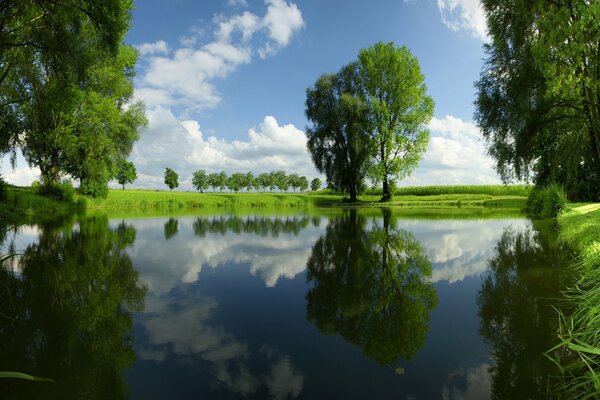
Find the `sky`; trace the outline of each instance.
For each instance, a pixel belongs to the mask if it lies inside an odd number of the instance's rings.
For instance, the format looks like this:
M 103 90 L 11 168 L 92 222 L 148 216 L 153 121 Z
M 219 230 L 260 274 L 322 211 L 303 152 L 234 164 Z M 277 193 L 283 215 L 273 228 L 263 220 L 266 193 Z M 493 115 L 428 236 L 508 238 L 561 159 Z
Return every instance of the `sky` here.
M 131 28 L 124 40 L 137 48 L 140 54 L 135 81 L 135 98 L 145 102 L 149 126 L 144 129 L 129 158 L 137 166 L 138 180 L 130 187 L 164 189 L 164 169 L 170 167 L 180 174 L 180 190 L 192 190 L 191 177 L 194 170 L 259 173 L 279 169 L 313 178 L 323 176 L 316 171 L 307 152 L 305 131 L 309 123 L 304 114 L 306 90 L 324 73 L 335 73 L 344 65 L 357 59 L 359 50 L 380 41 L 406 45 L 419 60 L 429 93 L 435 103 L 434 117 L 429 124 L 431 135 L 428 149 L 419 166 L 410 177 L 398 182 L 399 186 L 454 184 L 488 184 L 501 183 L 473 120 L 475 92 L 474 82 L 478 79 L 484 57 L 483 44 L 487 41 L 485 19 L 477 0 L 192 0 L 137 0 Z M 39 170 L 32 168 L 19 156 L 17 168 L 13 171 L 5 158 L 0 169 L 6 181 L 19 185 L 26 185 L 39 178 Z

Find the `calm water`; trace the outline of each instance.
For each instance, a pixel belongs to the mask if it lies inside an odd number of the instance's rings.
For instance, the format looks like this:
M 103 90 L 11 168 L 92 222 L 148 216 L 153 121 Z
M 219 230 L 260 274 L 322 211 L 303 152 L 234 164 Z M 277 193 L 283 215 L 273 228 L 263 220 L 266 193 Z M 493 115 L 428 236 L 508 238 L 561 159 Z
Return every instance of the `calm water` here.
M 23 228 L 2 238 L 4 249 L 11 246 L 21 254 L 0 270 L 0 369 L 25 372 L 56 380 L 56 384 L 0 380 L 0 399 L 228 399 L 232 398 L 313 399 L 546 399 L 552 367 L 542 353 L 554 344 L 557 298 L 568 283 L 565 266 L 571 259 L 545 226 L 522 219 L 405 219 L 385 210 L 333 212 L 328 215 L 216 215 L 192 217 L 110 220 L 104 216 L 75 217 L 70 221 Z

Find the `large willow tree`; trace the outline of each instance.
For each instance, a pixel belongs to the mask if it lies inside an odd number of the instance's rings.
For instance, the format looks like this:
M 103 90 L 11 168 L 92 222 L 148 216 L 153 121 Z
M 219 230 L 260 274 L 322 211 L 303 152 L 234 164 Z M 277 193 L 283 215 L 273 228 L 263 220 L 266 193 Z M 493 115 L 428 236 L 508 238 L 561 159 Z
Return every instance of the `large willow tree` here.
M 555 181 L 563 184 L 572 197 L 587 198 L 597 197 L 600 184 L 600 38 L 600 3 L 581 0 L 569 1 L 516 0 L 508 2 L 495 0 L 483 0 L 482 4 L 485 12 L 491 41 L 485 47 L 487 58 L 480 78 L 476 85 L 478 92 L 475 117 L 488 144 L 489 153 L 496 159 L 497 169 L 504 181 L 532 179 L 537 185 Z
M 129 27 L 133 5 L 131 0 L 92 1 L 88 0 L 41 1 L 0 1 L 0 151 L 15 150 L 19 145 L 30 165 L 40 167 L 43 183 L 54 186 L 65 172 L 80 180 L 82 189 L 96 195 L 113 176 L 115 162 L 129 153 L 141 127 L 146 123 L 142 103 L 132 104 L 134 66 L 138 57 L 136 51 L 122 42 Z

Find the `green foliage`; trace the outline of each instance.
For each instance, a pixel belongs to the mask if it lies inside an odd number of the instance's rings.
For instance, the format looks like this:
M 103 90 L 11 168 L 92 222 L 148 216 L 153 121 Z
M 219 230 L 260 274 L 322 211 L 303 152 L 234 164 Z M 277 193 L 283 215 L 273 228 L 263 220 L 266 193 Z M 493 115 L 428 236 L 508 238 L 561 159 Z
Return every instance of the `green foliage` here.
M 320 189 L 322 184 L 320 178 L 315 178 L 311 181 L 310 188 L 311 186 L 311 191 L 316 191 Z
M 307 128 L 308 148 L 317 169 L 327 175 L 327 180 L 335 189 L 349 193 L 352 202 L 364 189 L 364 181 L 367 173 L 373 182 L 383 182 L 382 201 L 389 201 L 393 193 L 394 182 L 407 176 L 414 170 L 427 148 L 429 133 L 426 126 L 433 114 L 434 103 L 427 91 L 418 61 L 407 48 L 380 42 L 359 52 L 358 61 L 343 67 L 336 75 L 322 75 L 314 86 L 307 89 L 306 114 L 314 126 Z
M 171 190 L 178 187 L 179 185 L 178 178 L 179 180 L 179 175 L 173 170 L 167 167 L 165 170 L 164 177 L 164 182 L 169 188 Z
M 496 161 L 496 167 L 504 182 L 532 179 L 540 187 L 556 182 L 563 186 L 571 198 L 594 199 L 600 197 L 600 115 L 597 111 L 599 106 L 600 56 L 596 48 L 600 35 L 597 25 L 597 18 L 600 7 L 599 3 L 580 0 L 569 2 L 550 2 L 542 0 L 519 0 L 508 3 L 497 0 L 482 1 L 491 40 L 485 47 L 487 59 L 476 86 L 478 90 L 476 120 L 488 145 L 488 151 Z
M 256 181 L 259 186 L 265 191 L 273 185 L 272 178 L 271 174 L 267 173 L 262 173 L 257 177 Z
M 247 172 L 249 173 L 246 173 L 244 181 L 244 186 L 248 192 L 249 191 L 250 191 L 256 187 L 256 184 L 254 174 L 251 172 Z
M 245 188 L 245 174 L 241 173 L 233 173 L 227 180 L 227 188 L 232 191 L 236 192 L 240 191 L 244 186 Z
M 568 200 L 565 191 L 560 185 L 554 183 L 542 188 L 537 187 L 532 190 L 527 202 L 527 209 L 530 214 L 538 218 L 555 218 L 563 211 L 568 209 Z
M 79 180 L 81 187 L 98 187 L 114 177 L 117 160 L 128 155 L 141 127 L 147 123 L 143 103 L 133 103 L 133 80 L 138 51 L 122 43 L 128 26 L 132 4 L 131 0 L 109 0 L 105 2 L 67 0 L 43 5 L 36 2 L 9 2 L 3 6 L 1 20 L 10 15 L 0 36 L 0 103 L 9 105 L 2 108 L 1 120 L 7 121 L 0 133 L 3 137 L 0 142 L 4 142 L 7 136 L 10 146 L 19 146 L 30 165 L 39 167 L 44 186 L 57 186 L 61 174 L 66 173 Z M 88 193 L 99 192 L 95 188 Z
M 271 181 L 271 191 L 275 188 L 277 188 L 281 191 L 286 191 L 289 187 L 289 185 L 286 173 L 284 170 L 276 170 L 278 171 L 273 171 L 270 173 Z
M 208 176 L 205 170 L 198 170 L 193 172 L 192 183 L 192 184 L 196 189 L 202 193 L 203 192 L 210 186 L 209 175 Z
M 129 26 L 131 12 L 133 5 L 131 0 L 108 0 L 100 2 L 93 0 L 65 0 L 57 2 L 7 1 L 2 4 L 0 16 L 0 93 L 0 102 L 3 106 L 0 115 L 0 153 L 4 152 L 8 146 L 16 146 L 26 124 L 32 122 L 27 119 L 27 108 L 47 94 L 48 87 L 44 77 L 58 77 L 55 93 L 68 93 L 70 87 L 87 81 L 89 77 L 89 68 L 99 60 L 115 55 Z M 65 104 L 59 97 L 53 99 L 59 107 Z M 57 119 L 62 119 L 63 113 L 56 113 Z M 32 117 L 39 119 L 45 115 L 39 114 Z M 55 179 L 51 183 L 58 183 L 58 177 Z
M 39 186 L 38 190 L 38 194 L 48 197 L 52 199 L 69 203 L 73 202 L 75 194 L 75 190 L 70 180 L 64 180 L 57 184 L 43 184 Z
M 308 181 L 306 177 L 305 176 L 301 176 L 298 183 L 298 187 L 300 191 L 306 191 L 308 188 Z
M 415 169 L 426 150 L 429 139 L 429 132 L 426 127 L 433 115 L 434 103 L 431 97 L 427 95 L 427 89 L 417 60 L 406 46 L 398 47 L 391 43 L 385 44 L 380 42 L 359 52 L 358 61 L 358 75 L 368 109 L 368 117 L 370 121 L 371 134 L 374 142 L 370 175 L 383 182 L 383 190 L 382 201 L 389 201 L 394 193 L 391 185 L 398 179 L 403 179 Z
M 94 198 L 107 198 L 109 190 L 105 182 L 87 181 L 83 181 L 79 188 L 79 193 L 82 195 Z
M 125 189 L 125 184 L 129 184 L 134 182 L 137 178 L 137 172 L 134 163 L 128 161 L 122 158 L 117 164 L 117 173 L 116 178 L 118 183 L 122 185 L 124 191 Z
M 372 146 L 367 104 L 361 95 L 360 80 L 358 76 L 358 63 L 352 63 L 345 66 L 336 74 L 326 74 L 321 76 L 313 86 L 307 89 L 306 96 L 306 115 L 312 126 L 308 127 L 306 132 L 308 139 L 307 146 L 314 164 L 318 171 L 324 173 L 327 177 L 327 181 L 338 190 L 348 193 L 351 201 L 356 201 L 358 195 L 364 188 L 364 182 L 367 172 L 370 150 Z

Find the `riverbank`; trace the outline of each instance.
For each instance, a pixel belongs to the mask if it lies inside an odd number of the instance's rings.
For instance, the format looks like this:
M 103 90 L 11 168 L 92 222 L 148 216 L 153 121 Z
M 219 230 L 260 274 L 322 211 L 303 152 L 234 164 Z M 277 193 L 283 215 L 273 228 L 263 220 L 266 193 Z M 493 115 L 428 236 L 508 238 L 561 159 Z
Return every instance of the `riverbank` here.
M 215 208 L 220 207 L 367 207 L 394 206 L 426 207 L 459 206 L 513 208 L 524 208 L 527 197 L 513 194 L 509 186 L 506 192 L 511 194 L 463 193 L 441 193 L 433 195 L 420 195 L 410 194 L 395 196 L 391 202 L 385 203 L 379 203 L 380 196 L 375 194 L 359 196 L 359 203 L 347 203 L 342 196 L 324 192 L 294 193 L 262 193 L 220 193 L 175 192 L 140 190 L 111 190 L 106 199 L 86 199 L 86 207 L 94 209 L 136 208 L 149 209 Z M 476 191 L 475 187 L 471 187 L 472 192 Z
M 379 194 L 360 195 L 358 203 L 349 203 L 341 196 L 325 191 L 302 193 L 263 193 L 210 193 L 146 190 L 110 190 L 107 199 L 94 199 L 76 195 L 71 202 L 56 201 L 35 193 L 34 189 L 27 187 L 8 187 L 7 200 L 0 203 L 0 222 L 11 223 L 35 221 L 53 215 L 85 210 L 95 210 L 114 213 L 136 213 L 154 215 L 194 213 L 203 210 L 225 209 L 236 210 L 244 209 L 337 208 L 375 208 L 391 206 L 405 210 L 410 214 L 416 212 L 436 215 L 436 209 L 454 208 L 459 209 L 472 209 L 464 213 L 470 215 L 485 214 L 501 208 L 516 214 L 525 207 L 526 199 L 522 188 L 495 186 L 440 186 L 436 187 L 410 188 L 400 189 L 403 194 L 395 196 L 391 202 L 379 203 Z
M 575 263 L 577 283 L 567 294 L 569 305 L 574 307 L 574 312 L 570 315 L 562 318 L 561 328 L 559 333 L 561 341 L 553 355 L 563 371 L 564 381 L 564 387 L 568 398 L 596 398 L 600 392 L 600 204 L 575 204 L 570 211 L 560 215 L 557 220 L 560 228 L 560 238 L 568 244 L 579 255 Z

